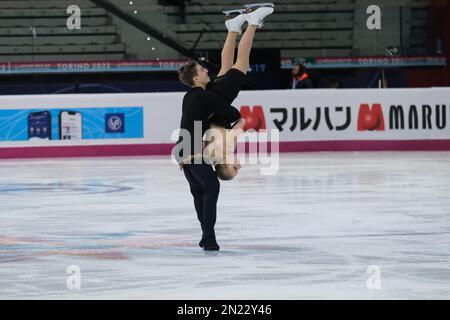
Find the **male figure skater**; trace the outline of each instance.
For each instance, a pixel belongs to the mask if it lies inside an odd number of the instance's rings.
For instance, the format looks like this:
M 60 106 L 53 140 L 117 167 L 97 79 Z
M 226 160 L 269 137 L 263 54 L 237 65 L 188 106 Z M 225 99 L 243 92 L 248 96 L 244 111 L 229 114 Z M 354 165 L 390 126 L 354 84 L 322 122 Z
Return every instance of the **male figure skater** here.
M 182 113 L 180 128 L 189 131 L 191 138 L 191 154 L 185 154 L 183 149 L 180 156 L 188 161 L 183 161 L 183 172 L 190 186 L 190 190 L 194 198 L 194 204 L 203 233 L 199 246 L 207 250 L 218 251 L 220 248 L 216 241 L 214 226 L 216 221 L 216 213 L 220 184 L 216 174 L 211 165 L 203 161 L 199 164 L 192 163 L 193 157 L 202 152 L 202 137 L 215 119 L 226 124 L 232 124 L 240 119 L 240 112 L 230 104 L 236 98 L 240 90 L 249 67 L 249 59 L 255 31 L 262 26 L 264 18 L 273 12 L 273 4 L 248 5 L 246 10 L 236 10 L 227 13 L 229 18 L 226 22 L 228 33 L 222 53 L 222 65 L 216 81 L 212 82 L 208 74 L 208 70 L 195 61 L 190 62 L 179 69 L 179 77 L 182 82 L 191 87 L 185 95 L 183 100 Z M 235 44 L 237 36 L 242 30 L 242 25 L 248 21 L 248 27 L 239 44 L 237 61 L 233 64 Z M 202 135 L 194 135 L 195 122 L 201 122 Z M 238 13 L 236 17 L 230 17 L 229 13 Z M 178 144 L 182 141 L 181 135 Z

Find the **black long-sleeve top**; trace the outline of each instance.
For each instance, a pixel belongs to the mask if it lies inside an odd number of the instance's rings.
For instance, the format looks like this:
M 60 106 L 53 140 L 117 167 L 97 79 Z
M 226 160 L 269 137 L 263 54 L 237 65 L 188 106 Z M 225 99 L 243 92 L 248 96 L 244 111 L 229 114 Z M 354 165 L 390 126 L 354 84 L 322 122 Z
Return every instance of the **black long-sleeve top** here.
M 239 120 L 241 116 L 239 111 L 234 107 L 228 104 L 224 99 L 212 92 L 199 87 L 193 87 L 184 96 L 182 107 L 182 115 L 180 128 L 189 131 L 191 137 L 190 154 L 183 152 L 176 155 L 182 158 L 191 155 L 202 152 L 202 139 L 205 132 L 210 127 L 212 114 L 231 123 Z M 194 125 L 195 121 L 201 121 L 201 134 L 194 135 Z M 180 137 L 177 144 L 183 143 L 182 138 L 182 133 L 180 133 Z

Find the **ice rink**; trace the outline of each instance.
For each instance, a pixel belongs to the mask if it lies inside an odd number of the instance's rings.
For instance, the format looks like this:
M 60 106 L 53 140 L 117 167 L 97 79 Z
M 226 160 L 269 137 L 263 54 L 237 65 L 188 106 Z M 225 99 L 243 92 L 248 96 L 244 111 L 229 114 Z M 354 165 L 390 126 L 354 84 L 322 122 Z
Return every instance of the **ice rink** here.
M 367 152 L 363 153 L 311 153 L 282 155 L 279 174 L 272 176 L 261 176 L 257 165 L 244 166 L 236 180 L 222 183 L 216 232 L 222 250 L 217 254 L 205 254 L 197 245 L 201 235 L 188 185 L 180 171 L 165 157 L 62 159 L 54 160 L 16 160 L 0 161 L 0 298 L 77 299 L 112 298 L 141 299 L 387 299 L 450 298 L 450 152 Z M 81 289 L 70 290 L 67 286 L 68 266 L 79 266 Z M 374 266 L 381 273 L 368 273 L 368 266 Z M 378 278 L 382 287 L 367 286 Z

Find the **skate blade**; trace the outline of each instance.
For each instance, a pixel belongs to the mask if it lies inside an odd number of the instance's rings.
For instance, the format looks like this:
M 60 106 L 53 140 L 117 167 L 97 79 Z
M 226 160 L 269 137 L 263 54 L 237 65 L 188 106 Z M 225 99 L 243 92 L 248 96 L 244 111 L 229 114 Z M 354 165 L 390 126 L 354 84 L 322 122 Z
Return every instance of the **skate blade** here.
M 244 8 L 249 9 L 257 7 L 259 8 L 260 7 L 272 7 L 272 8 L 274 7 L 274 3 L 256 3 L 252 4 L 246 4 L 245 3 Z
M 231 10 L 226 10 L 222 12 L 227 16 L 231 15 L 232 14 L 242 14 L 246 12 L 246 10 L 244 9 L 235 9 Z
M 209 250 L 204 250 L 204 254 L 210 256 L 217 256 L 219 253 L 218 249 L 217 251 Z

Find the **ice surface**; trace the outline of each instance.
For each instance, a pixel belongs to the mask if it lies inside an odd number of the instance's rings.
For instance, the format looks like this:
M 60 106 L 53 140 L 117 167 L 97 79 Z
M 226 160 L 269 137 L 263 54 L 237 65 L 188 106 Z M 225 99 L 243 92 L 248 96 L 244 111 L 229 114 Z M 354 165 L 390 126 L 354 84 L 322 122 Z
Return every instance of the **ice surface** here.
M 174 299 L 343 299 L 351 298 L 378 299 L 450 298 L 450 152 L 370 152 L 365 153 L 310 153 L 281 155 L 280 172 L 274 176 L 260 176 L 258 166 L 244 166 L 236 180 L 222 183 L 216 233 L 222 249 L 218 255 L 207 255 L 196 245 L 201 235 L 188 185 L 180 171 L 165 157 L 34 160 L 0 161 L 0 298 L 79 299 L 103 298 Z M 81 268 L 81 290 L 69 290 L 66 286 L 67 277 L 66 270 L 72 264 Z M 379 266 L 381 273 L 381 290 L 369 290 L 366 281 L 371 275 L 366 272 L 369 265 Z

